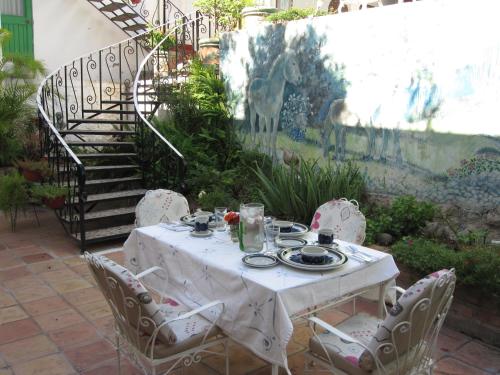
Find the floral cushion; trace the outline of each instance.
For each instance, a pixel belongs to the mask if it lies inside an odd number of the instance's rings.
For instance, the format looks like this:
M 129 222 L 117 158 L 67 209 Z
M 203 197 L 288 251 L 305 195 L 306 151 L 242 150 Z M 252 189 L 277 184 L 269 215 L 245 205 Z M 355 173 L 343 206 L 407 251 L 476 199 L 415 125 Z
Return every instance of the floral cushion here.
M 103 293 L 112 307 L 114 314 L 118 314 L 126 319 L 120 319 L 127 322 L 128 326 L 120 326 L 123 334 L 130 336 L 131 340 L 135 342 L 135 337 L 139 330 L 139 335 L 148 337 L 153 334 L 155 327 L 165 321 L 166 317 L 159 305 L 153 300 L 147 290 L 136 276 L 132 274 L 129 270 L 107 258 L 102 256 L 90 255 L 95 259 L 88 262 Z M 157 337 L 159 341 L 166 345 L 171 345 L 176 343 L 177 339 L 176 335 L 169 325 L 164 325 L 160 330 Z M 155 324 L 147 324 L 152 320 Z
M 181 194 L 170 190 L 159 189 L 148 191 L 136 206 L 136 226 L 141 227 L 172 222 L 179 221 L 181 217 L 189 214 L 189 206 L 185 197 Z
M 366 222 L 364 215 L 359 210 L 357 202 L 353 201 L 349 202 L 344 197 L 343 199 L 330 201 L 320 206 L 315 213 L 311 225 L 311 231 L 316 232 L 320 229 L 327 228 L 333 230 L 336 238 L 349 242 L 358 244 L 362 244 L 365 238 Z
M 312 337 L 310 341 L 310 351 L 329 362 L 328 356 L 335 366 L 339 369 L 353 375 L 365 375 L 366 373 L 363 369 L 359 367 L 359 360 L 365 348 L 357 344 L 345 342 L 336 335 L 326 332 Z M 378 328 L 379 320 L 374 317 L 364 313 L 360 313 L 348 319 L 335 327 L 341 331 L 363 343 L 367 346 Z M 324 350 L 321 345 L 324 344 Z
M 396 359 L 394 352 L 390 353 L 383 353 L 378 349 L 381 345 L 388 344 L 394 344 L 398 349 L 398 355 L 402 355 L 411 348 L 415 346 L 420 340 L 424 339 L 423 334 L 435 320 L 435 316 L 439 309 L 444 308 L 443 298 L 449 296 L 444 293 L 452 293 L 455 281 L 455 276 L 454 271 L 443 270 L 433 273 L 420 280 L 407 289 L 405 293 L 401 296 L 389 312 L 388 316 L 381 323 L 368 346 L 372 353 L 376 353 L 382 363 L 386 364 Z M 375 364 L 372 356 L 369 351 L 364 351 L 359 360 L 359 366 L 365 370 L 370 371 L 375 369 Z M 407 325 L 402 325 L 399 323 L 411 321 L 411 329 L 406 329 Z M 427 303 L 432 291 L 435 286 L 434 293 L 430 304 Z M 452 287 L 451 291 L 448 286 Z

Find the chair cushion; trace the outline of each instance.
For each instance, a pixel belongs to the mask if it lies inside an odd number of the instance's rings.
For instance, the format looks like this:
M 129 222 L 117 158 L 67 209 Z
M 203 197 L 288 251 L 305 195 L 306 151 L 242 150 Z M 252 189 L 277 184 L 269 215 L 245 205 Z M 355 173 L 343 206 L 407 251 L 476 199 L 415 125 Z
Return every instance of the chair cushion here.
M 177 340 L 174 345 L 164 345 L 160 342 L 155 346 L 154 357 L 156 359 L 164 358 L 187 350 L 201 344 L 206 334 L 207 340 L 223 333 L 217 326 L 216 326 L 199 314 L 197 314 L 187 319 L 176 321 L 169 324 L 169 326 L 175 333 Z M 165 295 L 162 300 L 163 303 L 159 305 L 162 312 L 167 320 L 173 319 L 190 311 L 188 307 L 179 302 L 173 298 Z
M 354 343 L 349 343 L 345 342 L 335 335 L 327 332 L 317 335 L 310 338 L 310 350 L 311 352 L 327 361 L 329 356 L 335 366 L 339 369 L 353 375 L 365 375 L 368 373 L 359 367 L 359 360 L 364 350 L 364 348 Z M 367 314 L 361 313 L 349 318 L 335 327 L 366 345 L 368 345 L 373 336 L 377 331 L 380 320 Z M 328 356 L 326 355 L 325 351 L 321 345 L 321 343 L 325 346 Z
M 311 223 L 311 231 L 316 232 L 320 229 L 328 228 L 333 230 L 335 237 L 341 240 L 358 244 L 362 244 L 365 238 L 366 222 L 364 215 L 359 210 L 358 205 L 344 199 L 333 200 L 323 204 L 316 210 Z
M 189 215 L 189 206 L 187 200 L 182 194 L 170 190 L 159 189 L 147 191 L 145 195 L 139 202 L 136 207 L 136 226 L 139 227 L 154 225 L 161 223 L 167 223 L 179 221 L 182 216 Z
M 388 315 L 380 325 L 367 347 L 374 353 L 378 352 L 379 359 L 384 365 L 396 359 L 395 352 L 388 353 L 384 353 L 378 348 L 382 345 L 393 344 L 398 348 L 398 355 L 402 355 L 421 340 L 425 339 L 425 333 L 430 325 L 434 323 L 434 318 L 437 310 L 444 307 L 443 298 L 449 283 L 455 280 L 454 271 L 443 270 L 433 273 L 420 280 L 414 284 L 402 295 L 391 309 Z M 372 371 L 376 367 L 372 356 L 369 351 L 365 351 L 359 358 L 359 366 L 367 371 Z M 449 274 L 442 285 L 436 285 L 434 295 L 431 302 L 427 308 L 414 308 L 418 302 L 420 307 L 425 307 L 431 295 L 432 290 L 439 278 L 446 274 Z M 411 322 L 411 329 L 405 329 L 409 326 L 403 322 Z M 413 319 L 411 316 L 413 308 Z
M 122 317 L 121 321 L 128 323 L 120 325 L 122 330 L 126 330 L 129 332 L 122 332 L 133 339 L 138 335 L 137 328 L 144 335 L 149 337 L 154 331 L 155 327 L 165 321 L 165 316 L 160 307 L 151 297 L 149 293 L 137 277 L 124 267 L 103 256 L 98 256 L 92 255 L 103 268 L 102 268 L 91 262 L 88 262 L 96 277 L 100 287 L 108 301 L 112 305 L 112 309 Z M 177 339 L 176 335 L 169 325 L 164 325 L 160 330 L 157 337 L 159 341 L 166 345 L 171 345 L 176 343 Z M 154 324 L 148 323 L 152 320 Z

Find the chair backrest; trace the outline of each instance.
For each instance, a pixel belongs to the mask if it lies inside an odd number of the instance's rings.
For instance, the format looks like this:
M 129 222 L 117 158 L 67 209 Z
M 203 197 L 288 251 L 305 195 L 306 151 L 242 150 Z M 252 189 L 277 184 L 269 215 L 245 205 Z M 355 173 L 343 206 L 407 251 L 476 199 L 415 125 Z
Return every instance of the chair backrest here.
M 141 227 L 171 222 L 179 221 L 182 216 L 189 215 L 189 206 L 186 198 L 182 194 L 169 190 L 159 189 L 147 191 L 145 195 L 136 206 L 136 226 Z
M 323 204 L 316 211 L 313 217 L 311 225 L 311 231 L 316 232 L 320 229 L 326 228 L 334 230 L 335 238 L 349 242 L 359 244 L 363 244 L 366 234 L 366 221 L 364 215 L 360 212 L 358 203 L 354 200 L 349 201 L 344 198 L 337 200 L 333 200 Z
M 143 285 L 130 271 L 106 257 L 91 254 L 86 252 L 84 256 L 99 287 L 111 308 L 115 321 L 115 325 L 121 334 L 126 337 L 128 341 L 143 353 L 148 356 L 152 355 L 154 347 L 158 341 L 165 345 L 172 345 L 177 341 L 177 337 L 167 324 L 159 327 L 165 320 L 165 316 Z
M 456 278 L 454 269 L 435 272 L 420 280 L 409 288 L 406 291 L 388 313 L 385 319 L 380 325 L 368 346 L 360 358 L 359 366 L 366 371 L 378 369 L 380 373 L 389 373 L 404 374 L 411 370 L 423 368 L 427 365 L 426 363 L 432 356 L 438 335 L 452 301 Z

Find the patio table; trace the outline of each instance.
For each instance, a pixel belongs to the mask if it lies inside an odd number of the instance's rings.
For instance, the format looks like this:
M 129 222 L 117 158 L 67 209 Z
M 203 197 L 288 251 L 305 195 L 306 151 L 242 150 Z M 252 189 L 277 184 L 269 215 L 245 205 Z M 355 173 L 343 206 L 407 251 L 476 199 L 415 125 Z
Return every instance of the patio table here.
M 223 301 L 226 307 L 217 323 L 229 337 L 273 365 L 273 374 L 277 372 L 279 365 L 288 371 L 286 348 L 293 332 L 292 319 L 312 307 L 328 303 L 355 292 L 378 286 L 381 290 L 400 273 L 391 255 L 363 247 L 339 241 L 341 251 L 344 246 L 352 246 L 375 259 L 367 263 L 352 258 L 340 269 L 324 272 L 308 272 L 281 265 L 266 269 L 256 269 L 245 266 L 241 259 L 246 254 L 239 250 L 238 244 L 231 241 L 229 233 L 215 231 L 213 236 L 206 238 L 193 238 L 188 231 L 172 231 L 162 224 L 135 229 L 124 244 L 127 267 L 138 272 L 153 266 L 163 267 L 168 272 L 168 281 L 152 274 L 146 281 L 148 285 L 159 291 L 164 291 L 168 282 L 168 293 L 192 309 L 216 299 Z M 307 234 L 306 239 L 315 240 L 317 235 Z

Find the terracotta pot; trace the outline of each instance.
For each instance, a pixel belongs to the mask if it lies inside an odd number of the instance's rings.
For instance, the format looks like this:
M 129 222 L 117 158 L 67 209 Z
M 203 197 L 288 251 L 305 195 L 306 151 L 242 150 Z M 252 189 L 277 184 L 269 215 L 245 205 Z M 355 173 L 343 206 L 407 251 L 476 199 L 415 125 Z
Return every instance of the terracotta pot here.
M 201 60 L 203 64 L 215 65 L 219 65 L 219 56 L 220 58 L 219 49 L 219 38 L 209 38 L 205 39 L 199 39 L 199 49 L 198 53 Z
M 54 198 L 45 198 L 43 199 L 43 203 L 48 207 L 55 210 L 63 207 L 65 203 L 65 195 Z
M 25 179 L 30 182 L 39 182 L 43 180 L 43 178 L 42 174 L 38 171 L 34 171 L 27 169 L 22 169 L 22 173 Z
M 267 16 L 278 11 L 279 9 L 265 6 L 254 6 L 250 7 L 244 7 L 241 13 L 242 17 L 242 29 L 251 29 L 258 26 L 263 23 L 268 21 L 264 21 Z

